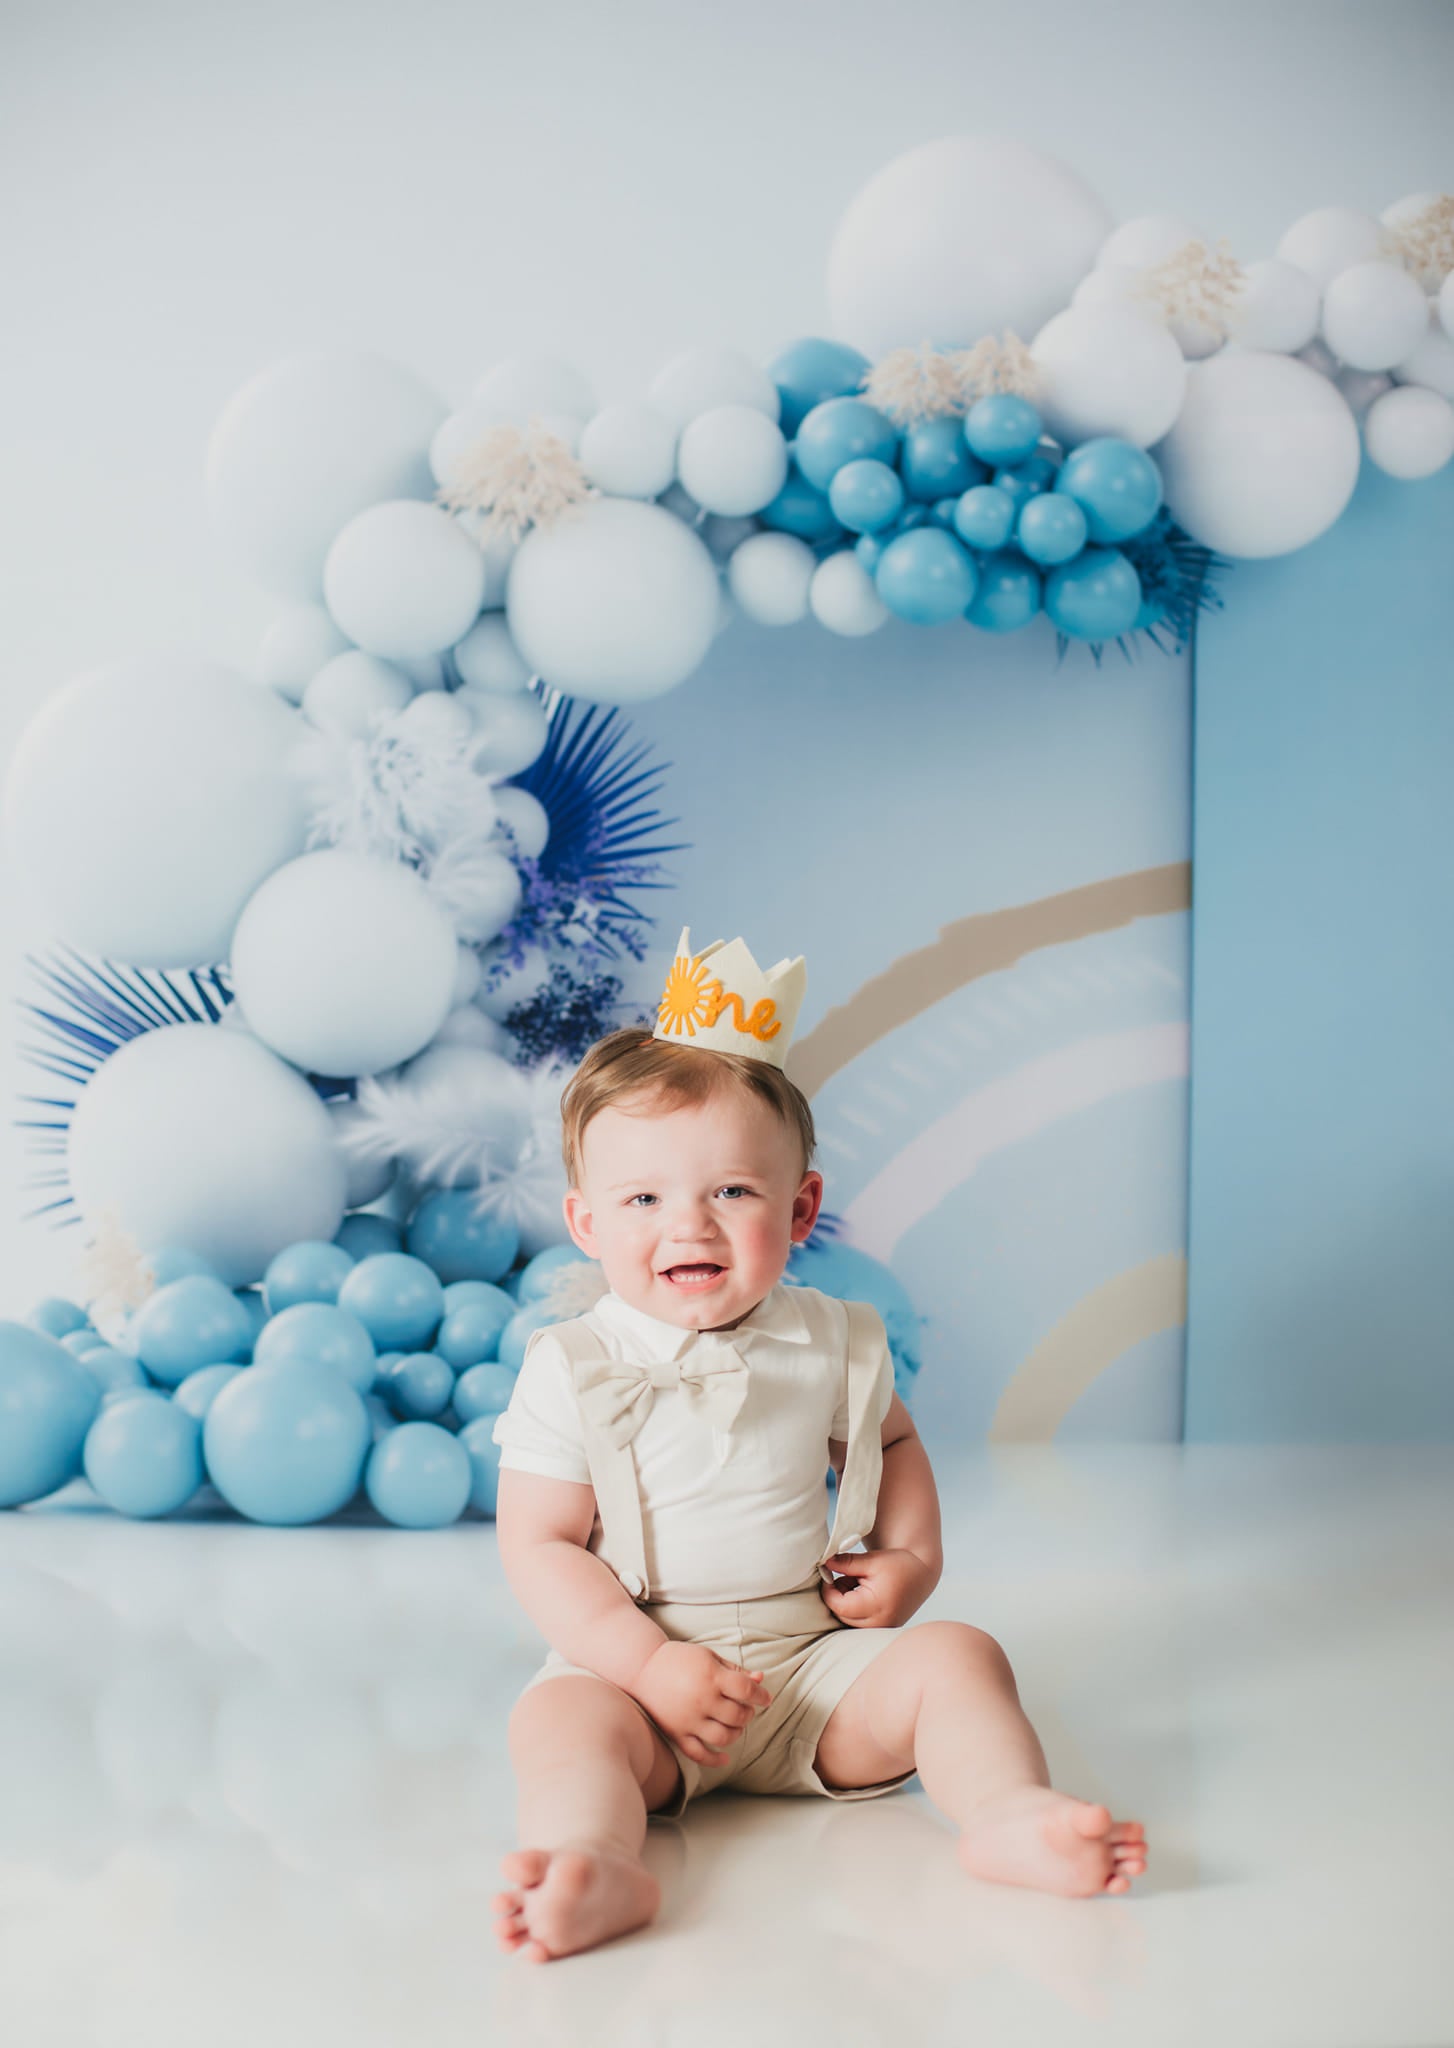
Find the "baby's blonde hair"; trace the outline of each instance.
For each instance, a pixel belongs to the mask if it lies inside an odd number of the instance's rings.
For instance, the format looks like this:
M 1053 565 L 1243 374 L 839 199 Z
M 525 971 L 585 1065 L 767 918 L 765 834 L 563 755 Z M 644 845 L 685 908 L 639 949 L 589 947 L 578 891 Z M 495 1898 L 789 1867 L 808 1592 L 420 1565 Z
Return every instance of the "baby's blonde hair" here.
M 562 1154 L 570 1186 L 579 1186 L 583 1137 L 589 1121 L 603 1109 L 637 1097 L 670 1108 L 700 1105 L 724 1087 L 737 1087 L 766 1101 L 800 1143 L 803 1173 L 808 1172 L 817 1143 L 808 1099 L 779 1069 L 759 1059 L 655 1039 L 637 1025 L 611 1032 L 589 1048 L 561 1098 Z

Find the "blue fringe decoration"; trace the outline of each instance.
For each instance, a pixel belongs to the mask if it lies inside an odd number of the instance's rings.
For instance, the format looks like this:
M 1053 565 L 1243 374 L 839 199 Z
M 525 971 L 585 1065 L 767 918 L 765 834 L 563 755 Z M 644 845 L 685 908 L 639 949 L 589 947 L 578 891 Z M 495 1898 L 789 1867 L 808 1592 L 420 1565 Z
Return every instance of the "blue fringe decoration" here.
M 1153 622 L 1115 640 L 1127 662 L 1133 659 L 1130 642 L 1148 641 L 1163 653 L 1180 653 L 1189 645 L 1197 619 L 1204 611 L 1223 609 L 1223 598 L 1213 585 L 1213 577 L 1233 567 L 1232 561 L 1193 541 L 1172 519 L 1163 507 L 1146 532 L 1117 545 L 1138 573 L 1146 601 L 1162 603 L 1165 608 Z M 1072 642 L 1070 637 L 1056 630 L 1057 670 Z M 1089 647 L 1098 669 L 1106 642 L 1077 642 Z

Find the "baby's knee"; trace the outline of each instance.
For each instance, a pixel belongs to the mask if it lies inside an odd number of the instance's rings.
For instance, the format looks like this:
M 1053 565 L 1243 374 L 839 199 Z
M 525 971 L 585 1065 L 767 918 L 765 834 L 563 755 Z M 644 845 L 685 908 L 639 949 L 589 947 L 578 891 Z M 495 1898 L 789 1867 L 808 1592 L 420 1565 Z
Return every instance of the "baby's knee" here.
M 515 1759 L 545 1751 L 560 1754 L 628 1745 L 644 1727 L 639 1710 L 622 1690 L 607 1680 L 592 1676 L 556 1677 L 526 1689 L 516 1701 L 508 1720 L 508 1743 Z
M 1002 1674 L 1010 1671 L 1008 1659 L 1002 1647 L 992 1635 L 970 1624 L 952 1620 L 936 1620 L 917 1625 L 914 1633 L 918 1638 L 921 1657 L 930 1666 L 991 1666 Z

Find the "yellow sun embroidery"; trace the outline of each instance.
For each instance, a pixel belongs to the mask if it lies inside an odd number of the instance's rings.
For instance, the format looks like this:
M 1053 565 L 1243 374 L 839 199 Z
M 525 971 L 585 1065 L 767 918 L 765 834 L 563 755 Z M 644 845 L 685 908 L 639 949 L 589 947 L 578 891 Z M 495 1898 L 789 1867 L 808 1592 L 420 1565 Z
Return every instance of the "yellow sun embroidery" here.
M 710 1024 L 716 1012 L 716 996 L 720 986 L 708 972 L 703 962 L 697 958 L 685 959 L 679 956 L 673 962 L 659 1006 L 659 1022 L 662 1029 L 669 1033 L 695 1035 L 698 1026 Z

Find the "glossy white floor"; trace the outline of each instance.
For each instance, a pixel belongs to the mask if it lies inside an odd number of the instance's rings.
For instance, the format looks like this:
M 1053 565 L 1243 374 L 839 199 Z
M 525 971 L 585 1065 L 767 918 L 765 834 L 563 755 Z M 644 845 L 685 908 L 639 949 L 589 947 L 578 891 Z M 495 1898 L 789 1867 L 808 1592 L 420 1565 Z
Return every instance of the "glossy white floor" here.
M 1153 1866 L 1125 1898 L 1070 1901 L 969 1881 L 954 1863 L 951 1834 L 918 1787 L 858 1805 L 714 1793 L 647 1837 L 667 1898 L 656 1925 L 603 1949 L 543 1966 L 498 1955 L 488 1905 L 514 1824 L 504 1719 L 543 1648 L 502 1582 L 491 1524 L 413 1535 L 355 1522 L 284 1532 L 204 1517 L 156 1527 L 86 1509 L 85 1489 L 0 1520 L 0 2038 L 18 2048 L 394 2048 L 591 2043 L 593 2048 L 776 2048 L 780 2044 L 1113 2043 L 1119 2048 L 1431 2048 L 1454 2037 L 1450 1904 L 1452 1449 L 1073 1448 L 937 1458 L 950 1566 L 922 1618 L 957 1615 L 991 1630 L 1008 1649 L 1058 1783 L 1147 1824 Z

